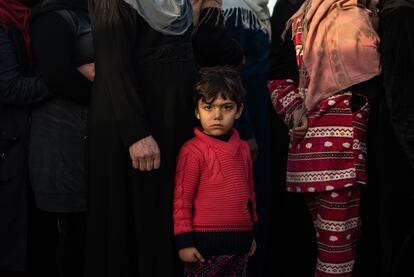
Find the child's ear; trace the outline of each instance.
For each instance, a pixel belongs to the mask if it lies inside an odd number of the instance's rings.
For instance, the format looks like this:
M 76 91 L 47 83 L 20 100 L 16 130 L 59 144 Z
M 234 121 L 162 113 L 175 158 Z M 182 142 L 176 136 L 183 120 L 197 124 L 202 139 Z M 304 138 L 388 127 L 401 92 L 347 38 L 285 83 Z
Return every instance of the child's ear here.
M 200 120 L 200 115 L 198 110 L 196 107 L 195 112 L 196 113 L 194 113 L 196 117 L 196 118 Z
M 244 108 L 244 104 L 243 103 L 239 105 L 238 108 L 235 118 L 235 119 L 239 119 L 241 115 Z

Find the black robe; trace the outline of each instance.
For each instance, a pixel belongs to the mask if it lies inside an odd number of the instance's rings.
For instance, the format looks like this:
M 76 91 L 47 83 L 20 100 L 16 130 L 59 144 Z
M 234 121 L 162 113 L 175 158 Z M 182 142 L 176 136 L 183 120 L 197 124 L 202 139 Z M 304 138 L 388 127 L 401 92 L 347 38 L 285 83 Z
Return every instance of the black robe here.
M 96 58 L 96 73 L 90 106 L 88 134 L 89 139 L 88 164 L 89 178 L 87 218 L 87 252 L 86 269 L 88 277 L 158 276 L 166 277 L 181 275 L 178 257 L 173 241 L 172 206 L 176 156 L 180 147 L 192 134 L 194 113 L 191 95 L 196 72 L 193 58 L 191 42 L 191 29 L 181 36 L 166 36 L 152 29 L 136 11 L 122 1 L 105 1 L 114 6 L 109 17 L 100 7 L 103 0 L 90 1 L 90 9 Z M 128 146 L 151 134 L 159 145 L 161 156 L 161 169 L 146 172 L 132 169 Z

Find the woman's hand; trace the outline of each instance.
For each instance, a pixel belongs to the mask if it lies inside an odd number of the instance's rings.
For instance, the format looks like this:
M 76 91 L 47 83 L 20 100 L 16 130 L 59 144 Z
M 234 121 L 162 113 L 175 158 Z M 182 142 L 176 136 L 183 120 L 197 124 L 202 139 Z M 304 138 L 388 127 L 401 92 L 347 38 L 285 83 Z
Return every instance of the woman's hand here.
M 157 143 L 152 136 L 148 136 L 136 142 L 129 147 L 130 158 L 131 158 L 133 168 L 138 169 L 141 171 L 149 171 L 157 169 L 160 167 L 160 151 Z
M 204 258 L 203 257 L 198 251 L 195 247 L 190 247 L 186 248 L 183 248 L 179 250 L 179 256 L 182 261 L 188 263 L 200 262 L 204 262 Z

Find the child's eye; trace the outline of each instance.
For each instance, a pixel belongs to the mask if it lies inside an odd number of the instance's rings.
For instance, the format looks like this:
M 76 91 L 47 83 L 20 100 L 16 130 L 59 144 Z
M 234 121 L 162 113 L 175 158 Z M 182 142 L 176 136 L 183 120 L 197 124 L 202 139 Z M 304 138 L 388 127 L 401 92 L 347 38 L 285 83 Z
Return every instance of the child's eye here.
M 208 111 L 210 111 L 212 108 L 212 106 L 210 105 L 205 105 L 203 108 Z
M 233 105 L 225 105 L 224 108 L 224 110 L 229 111 L 233 109 Z

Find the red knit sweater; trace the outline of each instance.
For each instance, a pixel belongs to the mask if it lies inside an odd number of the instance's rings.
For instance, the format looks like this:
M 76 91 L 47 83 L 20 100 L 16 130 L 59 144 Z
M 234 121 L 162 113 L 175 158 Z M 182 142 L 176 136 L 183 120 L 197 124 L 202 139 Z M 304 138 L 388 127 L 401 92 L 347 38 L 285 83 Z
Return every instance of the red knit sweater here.
M 253 224 L 257 219 L 255 197 L 252 174 L 252 162 L 248 145 L 240 139 L 238 132 L 233 128 L 231 138 L 226 142 L 207 135 L 198 129 L 194 129 L 195 137 L 186 143 L 182 148 L 178 156 L 175 187 L 173 221 L 174 219 L 174 230 L 178 249 L 195 245 L 203 255 L 212 254 L 234 254 L 231 252 L 242 252 L 251 243 Z

